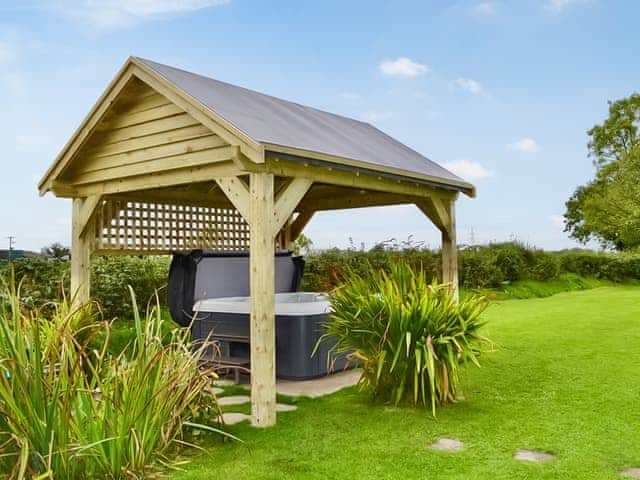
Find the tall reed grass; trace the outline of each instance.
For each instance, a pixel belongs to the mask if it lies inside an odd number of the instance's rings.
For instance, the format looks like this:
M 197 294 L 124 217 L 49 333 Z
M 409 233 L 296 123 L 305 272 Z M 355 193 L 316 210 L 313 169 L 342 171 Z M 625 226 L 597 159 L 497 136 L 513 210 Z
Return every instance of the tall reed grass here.
M 370 269 L 365 274 L 351 273 L 343 286 L 337 288 L 331 296 L 333 312 L 330 316 L 324 337 L 337 340 L 333 350 L 339 353 L 348 352 L 362 363 L 363 369 L 360 385 L 377 397 L 396 404 L 408 399 L 415 404 L 430 405 L 434 416 L 436 407 L 456 400 L 460 386 L 459 375 L 460 366 L 465 363 L 479 364 L 478 359 L 482 344 L 489 341 L 480 333 L 484 323 L 480 316 L 487 304 L 484 298 L 477 296 L 468 296 L 457 303 L 446 285 L 429 283 L 423 269 L 415 270 L 403 262 L 389 265 L 390 273 L 377 269 Z
M 171 464 L 173 456 L 182 446 L 189 445 L 186 430 L 196 428 L 221 433 L 217 421 L 219 411 L 215 397 L 208 389 L 212 373 L 197 368 L 207 344 L 194 349 L 185 330 L 174 330 L 169 340 L 162 341 L 162 319 L 158 307 L 148 308 L 145 319 L 141 317 L 133 293 L 135 337 L 122 353 L 114 356 L 108 353 L 109 323 L 98 319 L 93 304 L 74 309 L 67 298 L 48 307 L 54 312 L 45 320 L 34 310 L 25 309 L 20 303 L 19 285 L 10 278 L 0 295 L 0 470 L 11 478 L 68 479 L 101 478 L 141 478 Z M 206 425 L 193 421 L 203 419 L 202 411 L 213 412 Z M 105 339 L 97 349 L 94 340 L 98 335 Z

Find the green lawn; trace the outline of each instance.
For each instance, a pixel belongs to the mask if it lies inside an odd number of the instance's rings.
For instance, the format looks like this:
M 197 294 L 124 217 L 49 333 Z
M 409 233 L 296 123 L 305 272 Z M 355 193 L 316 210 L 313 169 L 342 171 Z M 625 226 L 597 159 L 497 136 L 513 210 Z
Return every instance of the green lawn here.
M 213 444 L 171 478 L 190 479 L 232 478 L 237 479 L 539 479 L 616 479 L 622 469 L 640 465 L 640 288 L 627 286 L 559 294 L 545 299 L 513 300 L 493 305 L 486 314 L 490 322 L 486 332 L 497 344 L 497 352 L 484 355 L 482 369 L 469 368 L 463 379 L 466 401 L 440 409 L 435 421 L 428 411 L 371 404 L 365 395 L 352 388 L 321 399 L 300 399 L 297 412 L 279 414 L 277 427 L 259 431 L 243 423 L 229 429 L 244 440 L 244 444 Z M 511 459 L 517 448 L 541 449 L 556 454 L 558 459 L 548 464 L 524 464 Z M 460 453 L 436 453 L 425 448 L 440 436 L 464 440 L 467 449 Z

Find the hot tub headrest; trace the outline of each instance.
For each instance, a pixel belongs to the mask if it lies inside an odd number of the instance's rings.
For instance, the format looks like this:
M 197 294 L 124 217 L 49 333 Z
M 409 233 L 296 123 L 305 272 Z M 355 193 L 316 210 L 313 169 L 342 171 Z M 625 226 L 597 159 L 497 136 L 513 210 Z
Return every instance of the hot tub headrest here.
M 249 296 L 249 252 L 226 252 L 195 250 L 188 254 L 174 254 L 169 273 L 168 290 L 168 303 L 173 320 L 183 326 L 188 326 L 192 320 L 194 303 L 202 299 L 241 296 Z M 295 292 L 299 288 L 304 270 L 304 259 L 294 255 L 289 251 L 275 253 L 275 293 Z

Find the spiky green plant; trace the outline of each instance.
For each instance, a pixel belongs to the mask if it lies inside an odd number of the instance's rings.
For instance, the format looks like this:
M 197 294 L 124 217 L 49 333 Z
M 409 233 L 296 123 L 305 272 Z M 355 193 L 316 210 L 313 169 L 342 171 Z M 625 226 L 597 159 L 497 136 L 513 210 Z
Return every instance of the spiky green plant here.
M 139 315 L 133 294 L 136 334 L 134 341 L 118 356 L 108 355 L 109 323 L 96 321 L 91 305 L 74 309 L 66 299 L 52 305 L 53 314 L 44 320 L 36 311 L 22 308 L 19 287 L 11 279 L 0 293 L 0 472 L 15 478 L 112 478 L 139 478 L 171 462 L 169 454 L 184 444 L 184 427 L 221 431 L 214 427 L 192 423 L 194 410 L 213 408 L 218 413 L 216 398 L 206 390 L 211 375 L 197 367 L 206 345 L 194 350 L 185 331 L 175 331 L 170 340 L 163 343 L 162 318 L 157 308 L 149 308 L 145 320 Z M 98 332 L 106 340 L 99 350 L 91 349 L 92 340 Z M 215 414 L 209 421 L 216 422 Z
M 435 416 L 436 407 L 456 400 L 460 384 L 459 377 L 460 364 L 468 362 L 478 365 L 478 357 L 483 343 L 488 341 L 480 332 L 483 325 L 481 314 L 488 304 L 483 297 L 469 296 L 457 303 L 447 286 L 428 282 L 424 272 L 400 262 L 390 266 L 390 273 L 372 269 L 365 275 L 351 274 L 344 285 L 335 290 L 330 297 L 333 310 L 323 338 L 331 337 L 337 341 L 332 351 L 341 353 L 348 352 L 362 363 L 363 371 L 360 386 L 371 391 L 375 397 L 398 404 L 409 399 L 415 404 L 430 405 Z

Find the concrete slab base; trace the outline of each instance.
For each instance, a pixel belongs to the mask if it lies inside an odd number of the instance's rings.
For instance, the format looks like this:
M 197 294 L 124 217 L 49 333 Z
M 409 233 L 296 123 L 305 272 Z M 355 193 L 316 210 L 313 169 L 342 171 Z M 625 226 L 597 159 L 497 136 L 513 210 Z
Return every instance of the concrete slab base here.
M 356 385 L 361 375 L 361 370 L 356 368 L 351 370 L 343 371 L 315 379 L 298 381 L 282 380 L 277 380 L 276 389 L 277 393 L 294 397 L 301 396 L 315 398 L 334 393 L 344 388 Z

